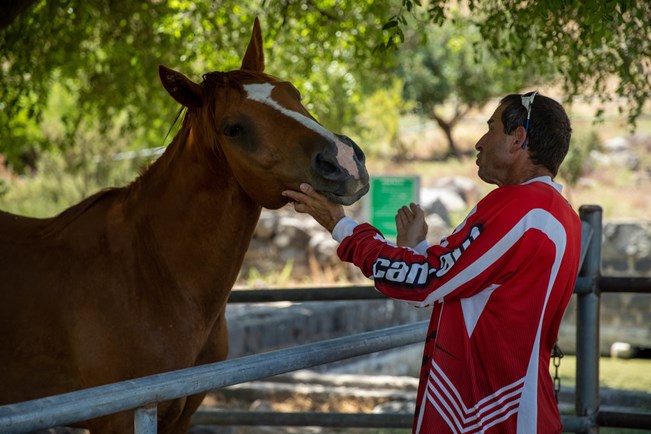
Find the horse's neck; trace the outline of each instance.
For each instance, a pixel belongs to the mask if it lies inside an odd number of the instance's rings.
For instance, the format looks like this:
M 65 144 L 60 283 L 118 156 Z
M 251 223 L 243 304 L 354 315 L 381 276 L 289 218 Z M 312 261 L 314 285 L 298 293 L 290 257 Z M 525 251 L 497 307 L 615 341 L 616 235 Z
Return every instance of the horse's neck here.
M 126 220 L 133 226 L 131 232 L 136 238 L 136 243 L 156 257 L 159 266 L 167 269 L 178 285 L 189 286 L 200 293 L 206 291 L 226 295 L 236 278 L 260 214 L 261 208 L 245 195 L 233 177 L 229 168 L 223 163 L 222 167 L 210 167 L 188 149 L 170 148 L 128 191 L 124 213 L 129 216 Z

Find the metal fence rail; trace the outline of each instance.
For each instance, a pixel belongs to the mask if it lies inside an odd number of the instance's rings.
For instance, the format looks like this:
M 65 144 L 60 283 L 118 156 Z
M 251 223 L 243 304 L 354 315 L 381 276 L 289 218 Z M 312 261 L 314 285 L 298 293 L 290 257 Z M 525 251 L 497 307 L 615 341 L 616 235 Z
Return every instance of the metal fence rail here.
M 276 375 L 423 341 L 426 335 L 427 321 L 327 340 L 316 343 L 239 358 L 107 385 L 0 407 L 0 432 L 5 434 L 30 432 L 35 430 L 58 426 L 145 406 L 136 416 L 142 428 L 138 433 L 155 433 L 155 408 L 148 404 L 164 401 Z
M 411 324 L 264 353 L 74 392 L 0 407 L 0 433 L 22 433 L 72 423 L 136 408 L 134 419 L 137 434 L 152 434 L 156 432 L 156 403 L 237 384 L 410 344 L 423 342 L 428 322 Z M 651 292 L 651 279 L 605 277 L 600 275 L 601 251 L 601 208 L 594 206 L 583 206 L 580 211 L 582 222 L 582 268 L 574 290 L 578 297 L 577 352 L 577 377 L 575 405 L 575 416 L 562 416 L 564 433 L 598 434 L 600 426 L 628 428 L 651 428 L 651 413 L 599 411 L 599 312 L 600 292 Z M 234 425 L 318 426 L 407 428 L 411 426 L 413 416 L 401 414 L 282 413 L 210 410 L 198 412 L 193 418 L 193 423 Z M 303 301 L 381 299 L 385 297 L 370 286 L 233 291 L 229 299 L 230 303 L 284 301 Z

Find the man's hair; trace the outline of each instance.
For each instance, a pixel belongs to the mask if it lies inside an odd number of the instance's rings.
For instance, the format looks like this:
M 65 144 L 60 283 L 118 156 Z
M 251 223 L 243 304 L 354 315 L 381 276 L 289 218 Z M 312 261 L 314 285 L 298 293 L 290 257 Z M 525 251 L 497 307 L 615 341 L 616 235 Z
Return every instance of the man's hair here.
M 534 164 L 542 165 L 548 169 L 556 176 L 559 168 L 568 151 L 572 131 L 569 119 L 563 107 L 556 101 L 543 95 L 537 94 L 534 99 L 531 109 L 526 145 L 529 149 L 531 159 Z M 525 126 L 528 111 L 522 103 L 520 94 L 510 94 L 503 98 L 499 103 L 505 107 L 502 113 L 502 121 L 506 134 L 511 134 L 519 126 Z

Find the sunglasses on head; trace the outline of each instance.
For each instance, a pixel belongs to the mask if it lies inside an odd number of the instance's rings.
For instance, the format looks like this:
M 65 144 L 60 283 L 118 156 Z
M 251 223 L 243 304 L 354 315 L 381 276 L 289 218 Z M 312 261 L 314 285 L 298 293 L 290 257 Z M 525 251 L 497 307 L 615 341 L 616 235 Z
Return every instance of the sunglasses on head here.
M 526 108 L 527 112 L 527 116 L 525 124 L 526 137 L 522 144 L 522 149 L 525 149 L 528 138 L 529 124 L 532 107 L 535 96 L 538 94 L 538 91 L 534 91 L 529 93 L 521 95 L 521 101 L 522 105 Z

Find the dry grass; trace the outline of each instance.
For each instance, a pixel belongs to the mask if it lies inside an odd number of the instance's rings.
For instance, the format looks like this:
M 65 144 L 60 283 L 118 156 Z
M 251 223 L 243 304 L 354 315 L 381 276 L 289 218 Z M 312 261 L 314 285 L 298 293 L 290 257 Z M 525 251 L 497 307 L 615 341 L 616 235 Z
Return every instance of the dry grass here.
M 651 359 L 631 359 L 629 360 L 606 357 L 602 357 L 599 364 L 600 378 L 600 387 L 644 392 L 649 393 L 651 390 Z M 561 365 L 559 369 L 559 373 L 563 386 L 574 386 L 575 382 L 576 362 L 576 357 L 567 355 L 561 361 Z

